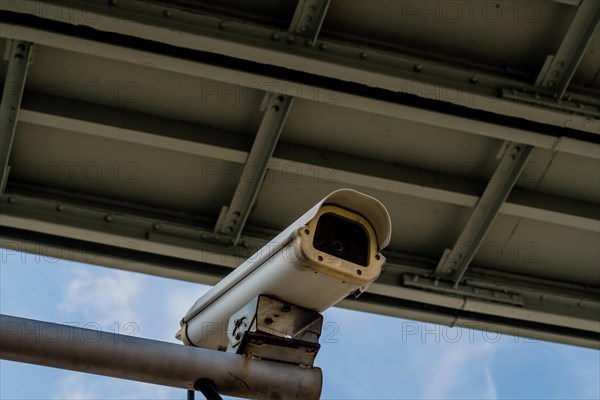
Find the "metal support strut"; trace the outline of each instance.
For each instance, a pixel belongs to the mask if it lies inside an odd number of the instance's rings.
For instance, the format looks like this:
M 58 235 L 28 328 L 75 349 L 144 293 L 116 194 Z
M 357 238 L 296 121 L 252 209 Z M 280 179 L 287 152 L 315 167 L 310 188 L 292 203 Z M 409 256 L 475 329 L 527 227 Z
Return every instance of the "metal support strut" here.
M 10 169 L 8 164 L 16 127 L 19 110 L 25 85 L 32 45 L 28 42 L 13 40 L 4 87 L 2 94 L 2 99 L 0 105 L 0 195 L 4 190 Z
M 505 142 L 501 150 L 502 154 L 500 162 L 459 237 L 452 249 L 446 249 L 435 271 L 436 275 L 440 277 L 446 277 L 451 276 L 455 290 L 459 283 L 493 222 L 498 214 L 499 210 L 516 182 L 534 146 L 517 143 Z

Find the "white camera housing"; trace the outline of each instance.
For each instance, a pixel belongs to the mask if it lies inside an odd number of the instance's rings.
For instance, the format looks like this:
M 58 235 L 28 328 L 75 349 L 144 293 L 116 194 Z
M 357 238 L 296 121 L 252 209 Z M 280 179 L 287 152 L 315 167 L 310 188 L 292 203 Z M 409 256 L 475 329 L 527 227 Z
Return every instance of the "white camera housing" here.
M 186 344 L 204 348 L 225 350 L 228 345 L 227 329 L 230 316 L 260 294 L 268 295 L 297 306 L 320 312 L 334 305 L 349 295 L 362 293 L 379 276 L 385 260 L 380 251 L 389 244 L 391 233 L 391 221 L 386 208 L 376 199 L 351 189 L 341 189 L 331 193 L 293 223 L 270 242 L 197 300 L 181 321 L 181 328 L 176 336 Z

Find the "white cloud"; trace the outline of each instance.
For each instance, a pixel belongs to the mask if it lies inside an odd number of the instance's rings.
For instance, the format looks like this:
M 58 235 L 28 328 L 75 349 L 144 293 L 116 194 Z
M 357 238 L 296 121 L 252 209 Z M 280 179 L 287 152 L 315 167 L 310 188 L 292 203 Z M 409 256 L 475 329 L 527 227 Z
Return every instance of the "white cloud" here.
M 497 399 L 497 392 L 492 373 L 492 363 L 494 352 L 500 344 L 485 342 L 474 342 L 476 343 L 461 342 L 445 344 L 435 357 L 429 360 L 431 366 L 430 379 L 422 396 L 425 399 L 473 398 L 478 399 Z
M 65 317 L 73 317 L 83 324 L 98 324 L 102 330 L 121 331 L 126 324 L 131 322 L 141 324 L 140 317 L 143 307 L 141 298 L 144 282 L 148 278 L 143 275 L 119 270 L 92 270 L 88 268 L 76 268 L 73 272 L 73 278 L 67 283 L 63 293 L 63 297 L 57 308 Z M 82 317 L 86 321 L 80 321 Z

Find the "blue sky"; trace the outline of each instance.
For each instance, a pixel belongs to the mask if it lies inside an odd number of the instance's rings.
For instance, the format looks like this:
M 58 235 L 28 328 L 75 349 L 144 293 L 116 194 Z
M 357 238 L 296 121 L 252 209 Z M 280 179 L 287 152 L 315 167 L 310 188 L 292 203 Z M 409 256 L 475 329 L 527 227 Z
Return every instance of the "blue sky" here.
M 600 352 L 583 348 L 447 327 L 334 308 L 326 311 L 322 347 L 315 364 L 322 368 L 324 376 L 323 399 L 600 399 Z M 109 331 L 132 332 L 141 337 L 178 343 L 174 338 L 181 317 L 191 305 L 209 287 L 200 285 L 0 249 L 0 313 L 21 317 L 100 328 Z M 185 391 L 171 388 L 5 361 L 0 361 L 0 399 L 185 399 Z

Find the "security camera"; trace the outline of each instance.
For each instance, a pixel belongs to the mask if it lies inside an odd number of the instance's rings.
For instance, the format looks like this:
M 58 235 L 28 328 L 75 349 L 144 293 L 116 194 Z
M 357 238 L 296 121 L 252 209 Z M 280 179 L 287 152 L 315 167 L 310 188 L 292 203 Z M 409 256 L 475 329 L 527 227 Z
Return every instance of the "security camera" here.
M 267 322 L 275 320 L 293 307 L 319 313 L 334 305 L 349 295 L 360 295 L 380 275 L 385 259 L 380 251 L 389 244 L 391 233 L 391 222 L 387 210 L 378 200 L 354 190 L 341 189 L 331 193 L 302 216 L 195 302 L 181 321 L 181 328 L 175 337 L 189 345 L 211 349 L 226 350 L 237 343 L 230 332 L 240 326 L 242 319 L 233 317 L 250 304 L 252 309 L 256 309 L 256 304 L 264 304 L 273 317 L 263 318 Z M 292 338 L 297 333 L 281 330 L 280 335 L 284 338 Z M 262 294 L 273 301 L 267 299 L 252 301 Z

